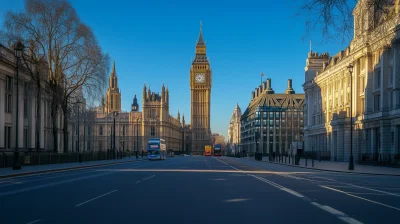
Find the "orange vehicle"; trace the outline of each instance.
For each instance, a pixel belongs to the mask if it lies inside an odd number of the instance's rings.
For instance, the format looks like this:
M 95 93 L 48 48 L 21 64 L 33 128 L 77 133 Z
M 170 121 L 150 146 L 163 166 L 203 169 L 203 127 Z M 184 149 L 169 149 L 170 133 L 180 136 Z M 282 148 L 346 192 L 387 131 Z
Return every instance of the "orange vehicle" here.
M 206 145 L 205 148 L 204 156 L 211 156 L 212 154 L 212 147 L 210 145 Z

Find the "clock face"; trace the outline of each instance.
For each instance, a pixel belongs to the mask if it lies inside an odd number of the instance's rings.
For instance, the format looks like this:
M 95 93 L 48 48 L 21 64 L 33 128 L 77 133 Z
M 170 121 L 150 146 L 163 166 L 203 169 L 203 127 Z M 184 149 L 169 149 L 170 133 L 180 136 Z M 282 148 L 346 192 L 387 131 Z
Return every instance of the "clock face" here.
M 204 83 L 205 81 L 205 75 L 202 73 L 197 73 L 195 77 L 196 84 L 197 83 Z

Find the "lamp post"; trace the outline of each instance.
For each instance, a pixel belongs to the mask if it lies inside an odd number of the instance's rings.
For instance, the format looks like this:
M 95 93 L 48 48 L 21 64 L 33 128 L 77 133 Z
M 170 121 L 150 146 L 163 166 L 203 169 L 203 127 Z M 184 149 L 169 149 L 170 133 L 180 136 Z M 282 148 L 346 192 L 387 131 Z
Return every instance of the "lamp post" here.
M 16 63 L 17 70 L 16 79 L 16 117 L 16 126 L 15 146 L 14 155 L 14 159 L 13 170 L 17 170 L 21 169 L 21 166 L 19 160 L 19 154 L 18 139 L 18 135 L 19 115 L 19 99 L 18 101 L 19 95 L 19 60 L 22 56 L 24 46 L 19 40 L 15 45 L 14 50 L 14 54 L 17 60 Z
M 354 166 L 353 149 L 352 151 L 353 146 L 352 142 L 353 140 L 352 136 L 353 132 L 353 124 L 352 109 L 353 105 L 352 104 L 352 92 L 353 88 L 352 83 L 352 79 L 353 67 L 355 67 L 351 64 L 350 63 L 347 67 L 348 70 L 350 74 L 350 159 L 349 163 L 348 170 L 354 170 Z
M 139 117 L 137 117 L 136 122 L 136 159 L 138 159 L 138 146 L 139 148 L 138 139 L 138 128 L 139 122 L 138 124 L 139 120 Z

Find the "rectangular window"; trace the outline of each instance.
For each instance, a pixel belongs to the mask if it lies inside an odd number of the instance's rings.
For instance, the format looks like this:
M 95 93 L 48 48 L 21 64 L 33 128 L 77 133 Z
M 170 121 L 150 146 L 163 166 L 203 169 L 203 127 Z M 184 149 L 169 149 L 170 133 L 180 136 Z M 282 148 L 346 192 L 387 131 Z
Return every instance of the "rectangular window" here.
M 12 111 L 12 92 L 13 88 L 12 77 L 8 76 L 6 76 L 6 85 L 5 102 L 5 112 L 7 113 L 11 113 Z
M 375 69 L 374 79 L 375 89 L 375 90 L 379 90 L 380 88 L 381 82 L 380 84 L 381 78 L 381 72 L 380 68 L 379 68 Z
M 393 84 L 393 69 L 390 65 L 388 68 L 389 70 L 389 86 L 391 87 Z
M 376 94 L 375 96 L 374 94 L 374 111 L 376 112 L 380 111 L 380 94 Z
M 155 136 L 155 127 L 151 127 L 151 136 Z
M 103 134 L 103 127 L 101 125 L 99 128 L 99 135 L 102 136 Z
M 125 136 L 125 133 L 126 129 L 125 125 L 122 126 L 123 130 L 122 129 L 123 134 L 121 135 Z
M 5 126 L 4 138 L 5 140 L 5 147 L 6 149 L 10 149 L 11 147 L 11 127 L 9 127 Z

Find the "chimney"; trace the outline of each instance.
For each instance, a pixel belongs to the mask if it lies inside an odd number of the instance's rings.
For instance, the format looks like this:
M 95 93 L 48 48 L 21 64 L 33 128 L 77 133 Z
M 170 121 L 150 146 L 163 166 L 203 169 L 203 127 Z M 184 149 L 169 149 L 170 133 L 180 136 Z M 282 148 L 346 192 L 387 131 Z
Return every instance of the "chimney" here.
M 266 88 L 267 86 L 266 91 L 268 94 L 274 94 L 274 92 L 272 88 L 271 87 L 271 80 L 272 79 L 268 78 L 266 84 Z
M 252 101 L 255 97 L 255 93 L 256 92 L 252 91 Z
M 292 87 L 292 79 L 288 79 L 288 85 L 286 91 L 285 89 L 285 94 L 295 94 L 295 92 Z

